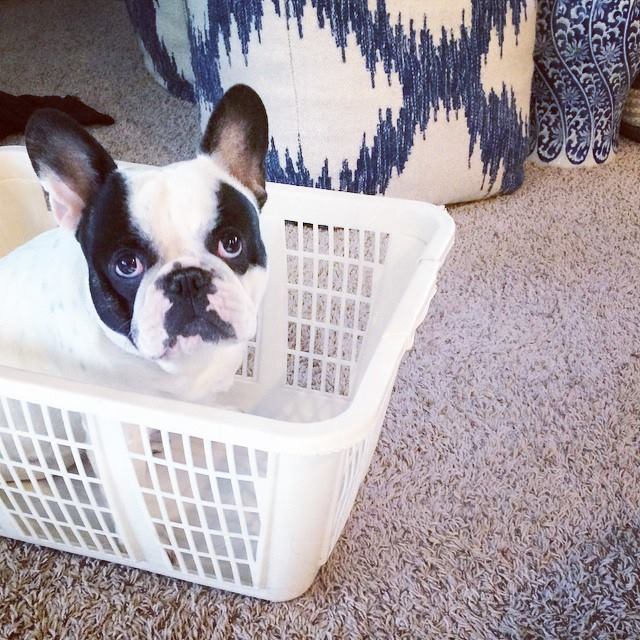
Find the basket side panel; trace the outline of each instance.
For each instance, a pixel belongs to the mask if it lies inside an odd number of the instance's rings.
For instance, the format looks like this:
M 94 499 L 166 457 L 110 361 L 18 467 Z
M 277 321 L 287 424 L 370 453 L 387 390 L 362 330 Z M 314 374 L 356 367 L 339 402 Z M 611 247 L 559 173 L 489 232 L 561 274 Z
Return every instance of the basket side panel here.
M 7 534 L 17 530 L 25 539 L 33 542 L 47 544 L 77 552 L 88 550 L 113 559 L 126 559 L 132 556 L 119 527 L 103 488 L 104 484 L 96 461 L 94 444 L 91 440 L 87 426 L 90 416 L 63 408 L 41 405 L 37 401 L 0 396 L 0 506 L 4 511 L 4 521 L 10 523 Z
M 307 222 L 290 222 L 286 223 L 286 245 L 288 312 L 287 341 L 286 349 L 288 386 L 335 397 L 348 398 L 352 392 L 355 371 L 369 323 L 373 291 L 377 279 L 385 261 L 390 234 L 357 228 L 339 227 Z
M 266 533 L 268 529 L 273 486 L 272 476 L 273 456 L 264 451 L 208 439 L 190 436 L 180 432 L 126 423 L 123 427 L 131 461 L 147 513 L 169 565 L 184 579 L 190 580 L 197 576 L 213 586 L 227 587 L 257 588 L 261 586 Z

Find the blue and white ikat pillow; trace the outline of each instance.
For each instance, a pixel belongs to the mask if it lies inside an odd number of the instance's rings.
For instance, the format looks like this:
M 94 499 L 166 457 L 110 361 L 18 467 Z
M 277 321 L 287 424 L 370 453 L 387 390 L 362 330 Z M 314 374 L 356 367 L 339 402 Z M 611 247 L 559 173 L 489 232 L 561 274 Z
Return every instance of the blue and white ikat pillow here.
M 272 140 L 267 160 L 268 179 L 279 182 L 409 198 L 441 203 L 469 200 L 515 190 L 522 182 L 528 147 L 528 122 L 535 28 L 535 0 L 286 0 L 187 0 L 182 4 L 170 0 L 127 0 L 132 19 L 146 53 L 148 66 L 172 93 L 199 103 L 202 126 L 225 89 L 238 82 L 249 84 L 260 93 L 268 110 Z

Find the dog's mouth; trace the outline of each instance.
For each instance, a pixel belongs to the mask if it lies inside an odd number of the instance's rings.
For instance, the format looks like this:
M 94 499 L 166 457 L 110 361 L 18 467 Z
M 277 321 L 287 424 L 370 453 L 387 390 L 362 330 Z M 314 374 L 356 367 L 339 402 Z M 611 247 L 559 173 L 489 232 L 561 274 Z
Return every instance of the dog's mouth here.
M 181 356 L 186 356 L 196 351 L 204 342 L 202 338 L 198 335 L 194 335 L 188 337 L 182 336 L 178 336 L 166 342 L 161 353 L 151 359 L 157 362 L 161 362 L 174 360 Z
M 221 342 L 229 343 L 236 340 L 236 334 L 231 324 L 221 320 L 216 312 L 208 312 L 204 315 L 195 316 L 181 327 L 178 333 L 170 336 L 164 341 L 163 350 L 154 360 L 169 360 L 192 354 L 205 343 L 214 344 Z

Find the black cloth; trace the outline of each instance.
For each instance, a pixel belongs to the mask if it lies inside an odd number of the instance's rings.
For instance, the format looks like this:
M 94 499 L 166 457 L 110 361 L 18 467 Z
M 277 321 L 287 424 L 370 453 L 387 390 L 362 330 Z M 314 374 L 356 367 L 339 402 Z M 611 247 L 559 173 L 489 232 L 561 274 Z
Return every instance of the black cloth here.
M 24 95 L 16 96 L 0 91 L 0 140 L 10 135 L 23 133 L 28 120 L 34 111 L 41 108 L 54 108 L 66 113 L 83 125 L 110 125 L 115 123 L 111 116 L 96 111 L 82 102 L 79 98 L 72 96 L 61 97 L 57 96 L 42 96 Z

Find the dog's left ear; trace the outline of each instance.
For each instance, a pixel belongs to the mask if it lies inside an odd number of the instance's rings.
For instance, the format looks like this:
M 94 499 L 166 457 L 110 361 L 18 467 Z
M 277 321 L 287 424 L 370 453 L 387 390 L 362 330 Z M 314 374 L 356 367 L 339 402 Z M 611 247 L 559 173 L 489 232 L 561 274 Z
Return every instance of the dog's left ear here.
M 210 118 L 201 143 L 201 151 L 210 154 L 227 169 L 229 173 L 252 191 L 261 208 L 266 200 L 264 163 L 268 145 L 268 120 L 264 105 L 258 94 L 247 85 L 235 85 L 226 92 L 216 107 Z
M 115 162 L 102 146 L 82 127 L 67 115 L 54 109 L 40 109 L 31 116 L 25 130 L 25 141 L 29 157 L 40 182 L 49 195 L 50 206 L 57 222 L 61 227 L 75 231 L 87 205 L 103 184 L 106 178 L 116 167 Z

